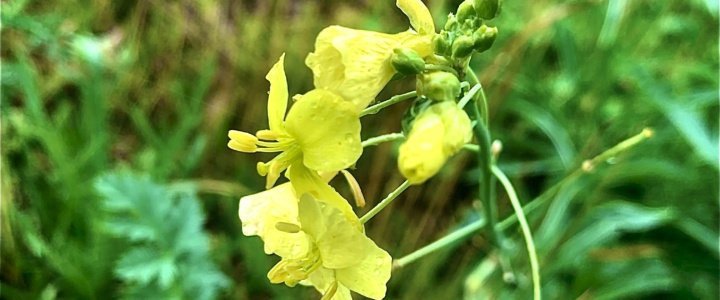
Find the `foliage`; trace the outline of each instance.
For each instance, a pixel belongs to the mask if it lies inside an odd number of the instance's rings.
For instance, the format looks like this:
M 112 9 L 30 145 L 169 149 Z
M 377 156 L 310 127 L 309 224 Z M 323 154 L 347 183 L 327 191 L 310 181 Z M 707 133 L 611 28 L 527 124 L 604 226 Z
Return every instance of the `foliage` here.
M 276 261 L 263 254 L 259 239 L 242 237 L 237 216 L 238 198 L 263 189 L 264 182 L 254 174 L 255 158 L 234 153 L 226 148 L 228 128 L 263 129 L 265 120 L 267 83 L 263 77 L 284 50 L 291 94 L 310 89 L 313 77 L 302 62 L 319 30 L 331 24 L 390 32 L 406 30 L 404 18 L 389 1 L 131 1 L 17 1 L 2 2 L 2 191 L 1 297 L 9 299 L 89 299 L 120 295 L 138 285 L 114 279 L 134 249 L 145 249 L 146 243 L 133 243 L 106 230 L 113 218 L 92 185 L 97 177 L 121 166 L 148 174 L 153 180 L 125 177 L 133 194 L 151 190 L 174 193 L 173 188 L 187 183 L 198 188 L 201 210 L 178 205 L 195 193 L 178 192 L 171 214 L 187 209 L 206 213 L 209 257 L 232 282 L 218 297 L 237 299 L 297 299 L 313 292 L 271 285 L 265 276 Z M 490 100 L 490 130 L 505 145 L 498 164 L 511 178 L 523 202 L 530 202 L 588 159 L 648 126 L 655 130 L 655 137 L 562 187 L 549 204 L 528 215 L 538 247 L 544 294 L 547 299 L 563 296 L 606 299 L 668 298 L 675 299 L 718 299 L 718 271 L 718 10 L 716 1 L 505 1 L 501 15 L 491 23 L 499 29 L 494 47 L 471 61 Z M 531 290 L 525 249 L 515 227 L 504 230 L 514 242 L 510 257 L 517 284 L 505 284 L 494 247 L 487 242 L 484 233 L 394 272 L 388 286 L 388 299 L 479 298 L 487 295 L 527 298 Z M 367 225 L 368 235 L 394 257 L 400 257 L 477 218 L 473 209 L 478 173 L 469 153 L 454 156 L 440 174 L 421 186 L 412 187 Z M 370 208 L 403 181 L 396 169 L 397 144 L 388 143 L 364 150 L 362 163 L 354 171 Z M 363 120 L 363 138 L 400 131 L 401 115 L 409 103 L 402 103 Z M 439 25 L 460 1 L 426 1 Z M 409 91 L 412 82 L 397 80 L 378 99 Z M 502 217 L 512 213 L 504 195 L 498 192 Z M 165 260 L 143 265 L 153 269 L 171 265 Z M 157 253 L 136 253 L 135 258 Z
M 95 186 L 104 199 L 103 208 L 111 214 L 104 225 L 112 235 L 132 242 L 133 246 L 118 258 L 114 273 L 128 285 L 124 293 L 128 298 L 137 299 L 214 299 L 219 289 L 227 285 L 227 278 L 215 268 L 209 258 L 209 239 L 202 230 L 204 221 L 194 189 L 178 191 L 155 184 L 146 177 L 120 173 L 105 175 L 99 178 Z

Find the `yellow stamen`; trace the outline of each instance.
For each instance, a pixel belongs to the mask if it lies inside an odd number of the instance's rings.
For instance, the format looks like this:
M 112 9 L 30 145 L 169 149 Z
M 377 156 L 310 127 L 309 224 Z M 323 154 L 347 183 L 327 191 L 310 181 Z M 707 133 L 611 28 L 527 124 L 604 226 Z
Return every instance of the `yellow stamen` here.
M 240 142 L 237 140 L 230 140 L 228 143 L 228 147 L 236 151 L 248 153 L 252 153 L 257 152 L 258 148 L 255 144 L 251 144 Z
M 295 224 L 284 222 L 279 222 L 275 224 L 275 228 L 280 231 L 282 231 L 288 233 L 297 233 L 301 231 L 301 227 Z
M 266 140 L 277 140 L 279 136 L 277 133 L 271 130 L 261 130 L 257 132 L 256 135 L 259 139 Z
M 266 163 L 262 162 L 258 162 L 256 167 L 257 169 L 258 174 L 262 176 L 266 176 L 268 174 L 269 170 L 269 165 Z
M 349 172 L 345 170 L 341 170 L 341 171 L 345 178 L 348 183 L 353 195 L 357 207 L 364 207 L 366 203 L 365 199 L 359 184 L 352 174 Z
M 325 291 L 321 299 L 322 300 L 329 300 L 334 296 L 337 291 L 338 286 L 338 282 L 337 281 L 333 281 L 329 288 Z

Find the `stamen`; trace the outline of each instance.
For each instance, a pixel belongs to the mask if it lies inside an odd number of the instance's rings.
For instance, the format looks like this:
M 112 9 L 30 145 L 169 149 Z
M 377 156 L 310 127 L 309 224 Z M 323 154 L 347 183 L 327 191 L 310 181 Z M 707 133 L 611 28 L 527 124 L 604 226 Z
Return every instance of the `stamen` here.
M 261 130 L 257 132 L 256 135 L 259 139 L 265 140 L 269 140 L 269 141 L 273 140 L 277 140 L 279 136 L 277 133 L 271 130 Z
M 269 165 L 266 163 L 262 162 L 258 162 L 256 167 L 257 169 L 258 174 L 262 176 L 266 176 L 269 170 Z
M 258 148 L 255 144 L 250 144 L 239 142 L 236 140 L 230 140 L 228 143 L 228 147 L 236 151 L 247 153 L 252 153 L 257 152 Z
M 324 293 L 321 299 L 322 300 L 329 300 L 334 296 L 337 291 L 338 287 L 338 283 L 337 281 L 333 281 L 330 286 Z
M 257 137 L 246 132 L 234 130 L 230 130 L 228 134 L 228 137 L 232 140 L 236 140 L 239 142 L 247 141 L 250 143 L 254 144 L 258 142 L 258 138 Z
M 341 171 L 345 178 L 348 183 L 351 190 L 357 207 L 364 207 L 366 203 L 364 196 L 358 182 L 357 181 L 351 173 L 345 170 L 341 170 Z
M 280 231 L 288 233 L 297 233 L 301 231 L 301 227 L 295 224 L 284 222 L 279 222 L 275 224 L 275 228 Z

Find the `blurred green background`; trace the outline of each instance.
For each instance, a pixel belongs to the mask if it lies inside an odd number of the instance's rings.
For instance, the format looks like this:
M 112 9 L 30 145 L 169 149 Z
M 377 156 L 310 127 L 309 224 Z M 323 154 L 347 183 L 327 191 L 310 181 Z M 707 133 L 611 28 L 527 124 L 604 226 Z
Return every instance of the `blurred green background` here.
M 273 299 L 320 298 L 312 289 L 270 284 L 265 275 L 278 258 L 265 255 L 258 237 L 243 237 L 237 216 L 238 198 L 262 190 L 264 179 L 255 173 L 255 163 L 272 156 L 240 154 L 226 148 L 228 129 L 252 131 L 266 128 L 267 71 L 284 51 L 291 95 L 312 89 L 312 74 L 303 64 L 320 29 L 333 24 L 392 33 L 408 29 L 408 22 L 392 1 L 253 0 L 146 1 L 60 0 L 50 1 L 2 0 L 2 257 L 0 293 L 1 299 Z M 505 145 L 498 164 L 511 178 L 526 204 L 593 156 L 650 126 L 656 135 L 560 189 L 550 204 L 528 215 L 537 244 L 545 299 L 718 299 L 719 266 L 718 245 L 718 2 L 714 0 L 672 1 L 635 0 L 583 1 L 505 1 L 502 15 L 489 23 L 500 28 L 495 46 L 471 61 L 489 97 L 492 135 Z M 505 231 L 514 243 L 508 255 L 518 280 L 513 284 L 504 283 L 497 255 L 484 232 L 395 272 L 388 285 L 387 299 L 530 299 L 530 272 L 523 241 L 515 225 Z M 478 174 L 472 153 L 459 153 L 431 181 L 410 189 L 367 225 L 367 234 L 394 257 L 402 256 L 479 217 L 475 211 Z M 357 211 L 361 215 L 403 181 L 396 169 L 397 143 L 366 149 L 354 172 L 370 205 Z M 403 112 L 410 103 L 403 103 L 363 119 L 363 138 L 399 131 Z M 426 1 L 439 27 L 460 1 Z M 392 82 L 378 99 L 413 89 L 411 78 Z M 506 197 L 498 191 L 502 216 L 513 213 Z M 333 183 L 343 195 L 350 196 L 345 184 L 336 179 Z

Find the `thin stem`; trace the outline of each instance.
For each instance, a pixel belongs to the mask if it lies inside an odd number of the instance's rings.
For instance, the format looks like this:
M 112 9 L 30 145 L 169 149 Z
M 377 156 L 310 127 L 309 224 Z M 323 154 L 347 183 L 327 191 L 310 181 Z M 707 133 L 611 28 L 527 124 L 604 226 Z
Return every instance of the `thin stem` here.
M 369 107 L 363 110 L 360 115 L 362 117 L 370 114 L 374 114 L 387 107 L 400 102 L 417 96 L 417 91 L 412 91 L 410 92 L 394 96 L 389 99 Z
M 392 192 L 383 200 L 379 204 L 374 207 L 367 213 L 360 218 L 361 223 L 365 223 L 368 221 L 387 206 L 404 191 L 410 186 L 410 183 L 406 180 L 397 188 Z
M 398 268 L 403 267 L 425 256 L 452 244 L 459 241 L 485 226 L 486 222 L 486 219 L 482 218 L 455 231 L 442 238 L 399 259 L 396 259 L 393 263 L 393 268 Z
M 539 267 L 536 250 L 529 225 L 524 215 L 522 206 L 520 204 L 519 200 L 512 184 L 504 173 L 497 166 L 493 165 L 492 170 L 493 173 L 498 179 L 505 189 L 507 193 L 514 210 L 517 217 L 525 240 L 530 261 L 533 281 L 533 291 L 535 300 L 540 300 L 541 296 L 540 289 L 540 280 Z
M 641 142 L 653 136 L 653 130 L 649 128 L 645 128 L 642 132 L 621 142 L 615 146 L 605 151 L 592 159 L 584 161 L 581 168 L 579 168 L 574 171 L 541 195 L 526 205 L 523 210 L 526 215 L 544 204 L 566 184 L 568 184 L 582 175 L 590 172 L 599 164 L 615 156 L 619 153 L 635 146 Z M 512 215 L 498 224 L 498 229 L 503 230 L 518 221 L 516 215 Z
M 483 227 L 487 223 L 485 219 L 480 219 L 465 226 L 432 243 L 425 246 L 401 258 L 397 259 L 394 263 L 396 267 L 403 267 L 420 258 L 453 243 L 467 238 Z M 560 188 L 576 179 L 587 172 L 581 168 L 572 173 L 523 207 L 523 213 L 527 214 L 542 205 L 552 197 Z M 652 130 L 644 128 L 643 132 L 622 142 L 592 159 L 588 162 L 600 163 L 615 155 L 636 145 L 652 136 Z M 498 229 L 503 230 L 507 229 L 511 225 L 518 221 L 517 216 L 513 214 L 497 224 Z M 468 144 L 462 148 L 474 151 L 479 151 L 478 145 Z
M 477 103 L 473 102 L 469 107 L 471 113 L 477 121 L 473 129 L 479 143 L 478 160 L 479 160 L 481 175 L 479 187 L 479 195 L 484 208 L 486 217 L 490 226 L 492 239 L 495 244 L 502 249 L 505 246 L 503 234 L 496 228 L 498 218 L 497 205 L 495 198 L 495 181 L 491 171 L 492 159 L 490 140 L 490 135 L 487 128 L 483 122 L 479 121 L 481 117 L 478 108 Z
M 362 142 L 361 144 L 363 148 L 377 145 L 381 143 L 391 141 L 404 139 L 405 138 L 404 134 L 400 133 L 389 133 L 391 134 L 387 134 L 375 137 L 370 138 Z
M 486 96 L 477 76 L 471 68 L 467 67 L 465 73 L 469 80 L 471 85 L 481 85 L 481 88 L 479 96 L 479 101 L 482 109 L 481 112 L 482 119 L 484 120 L 486 127 L 489 121 L 489 117 L 488 102 Z
M 459 77 L 459 75 L 456 70 L 451 67 L 446 65 L 442 65 L 426 64 L 425 66 L 425 70 L 435 70 L 447 72 L 451 73 L 457 77 Z
M 458 103 L 458 107 L 463 108 L 464 108 L 467 103 L 472 100 L 473 100 L 477 92 L 481 90 L 483 88 L 478 84 L 476 84 L 470 91 L 469 90 Z

